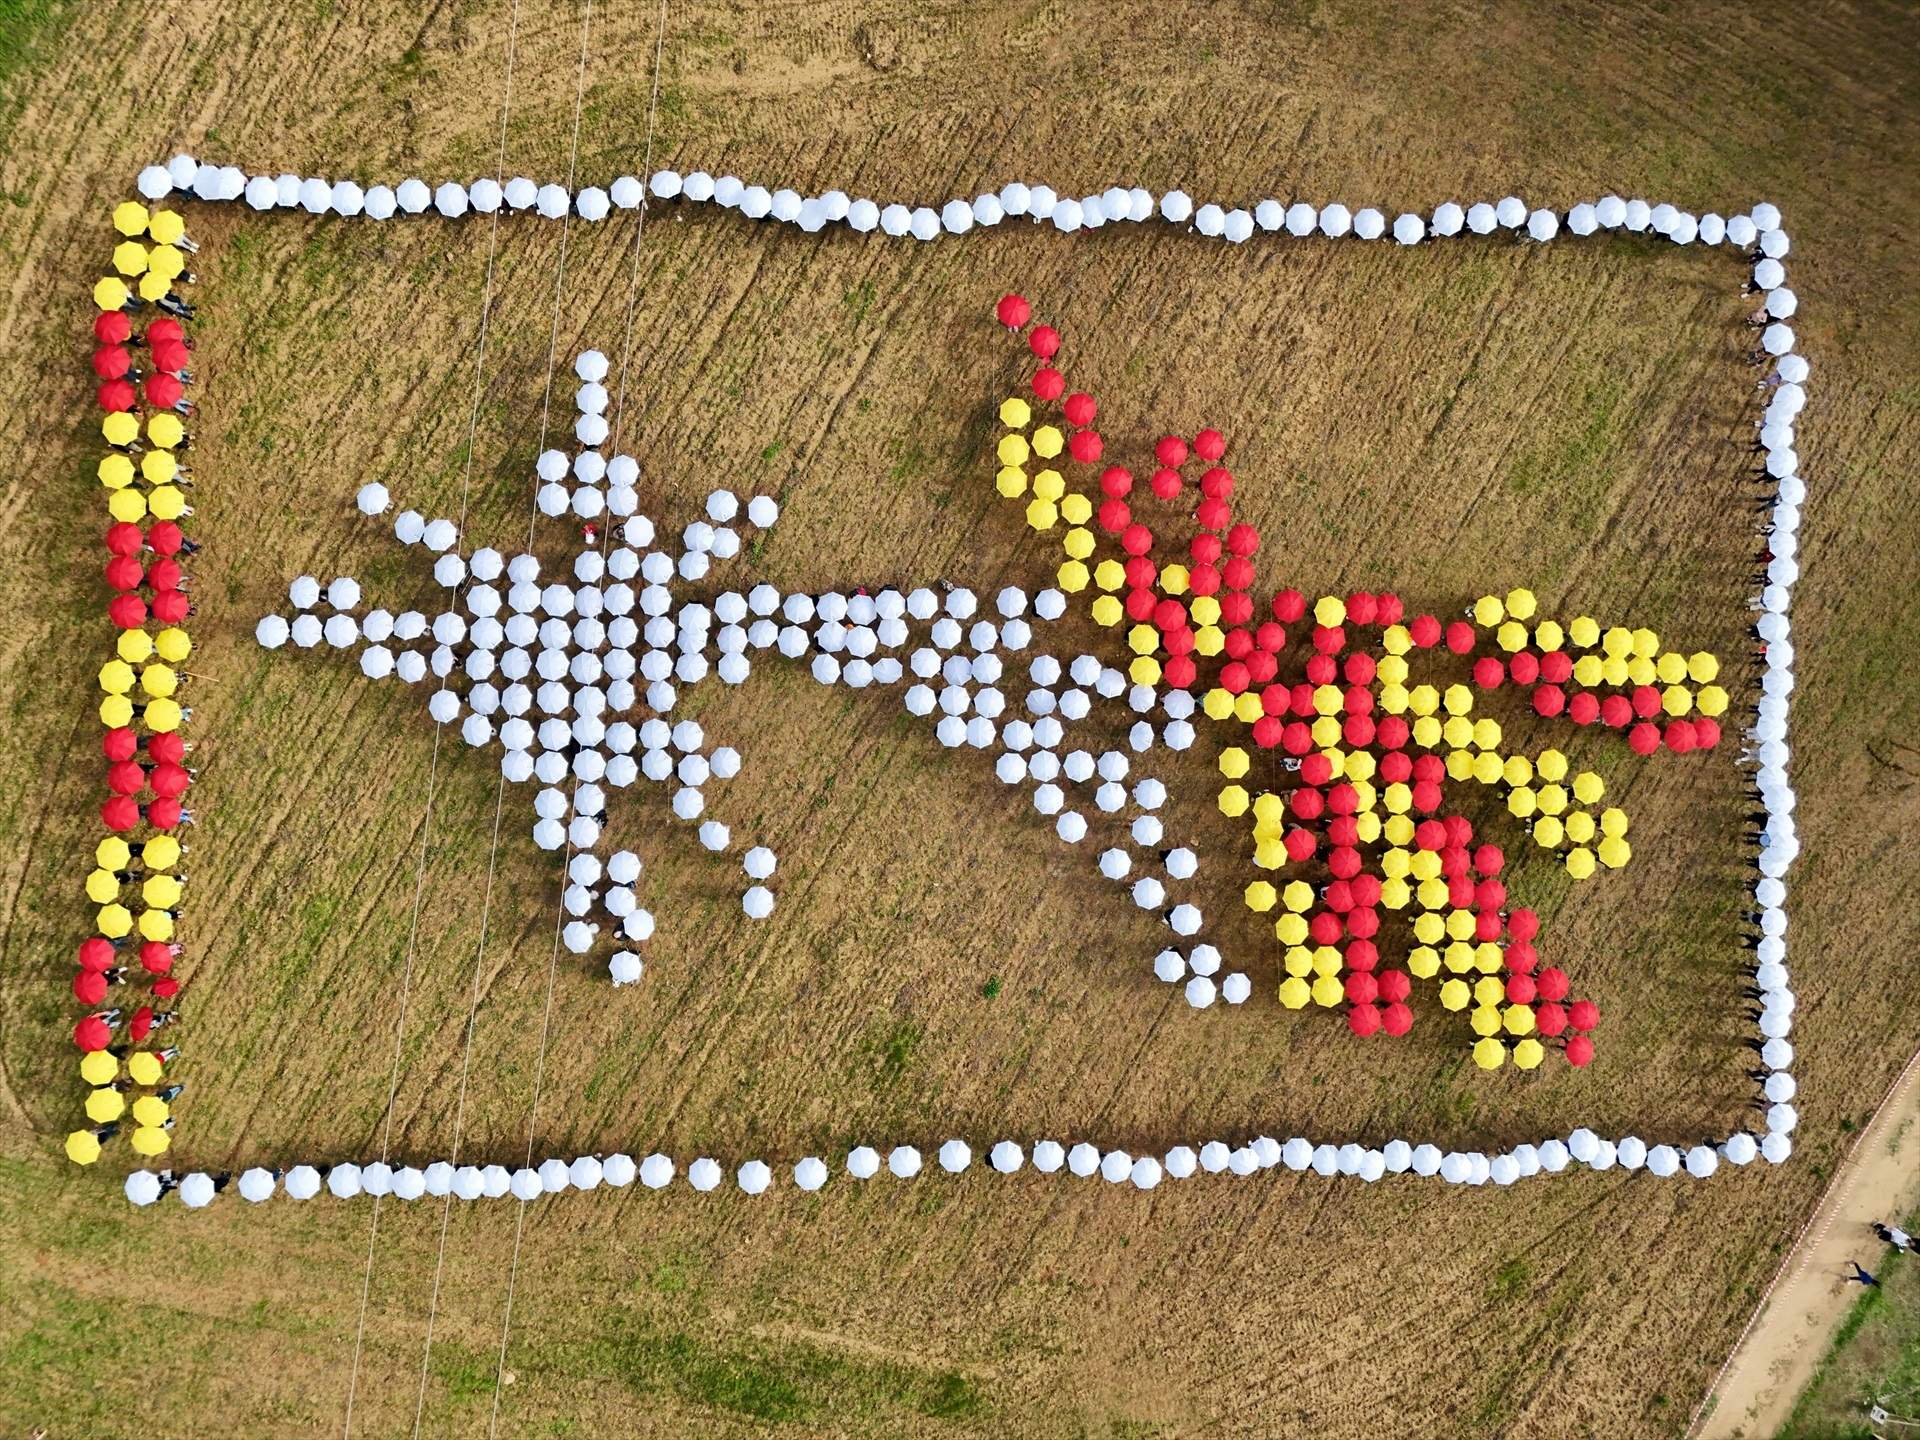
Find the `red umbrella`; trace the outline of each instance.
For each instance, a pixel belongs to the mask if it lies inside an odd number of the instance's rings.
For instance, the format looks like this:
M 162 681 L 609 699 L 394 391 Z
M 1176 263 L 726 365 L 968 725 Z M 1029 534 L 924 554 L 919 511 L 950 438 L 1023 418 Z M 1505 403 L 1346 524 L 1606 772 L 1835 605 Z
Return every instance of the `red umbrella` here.
M 122 345 L 109 345 L 96 348 L 92 353 L 91 362 L 93 371 L 101 380 L 111 380 L 121 378 L 132 368 L 130 355 Z
M 157 762 L 173 764 L 183 764 L 186 751 L 185 743 L 178 731 L 153 734 L 149 739 L 147 747 L 150 757 Z
M 146 576 L 146 584 L 155 591 L 175 590 L 181 588 L 183 573 L 178 561 L 169 557 L 157 558 L 148 568 Z
M 156 998 L 170 999 L 179 993 L 181 986 L 178 980 L 169 977 L 154 982 L 151 988 L 152 993 Z
M 1506 668 L 1497 657 L 1487 656 L 1476 661 L 1472 670 L 1472 677 L 1475 684 L 1483 689 L 1493 689 L 1499 687 L 1505 679 Z
M 108 551 L 115 556 L 138 556 L 145 542 L 138 526 L 124 522 L 117 522 L 109 527 L 104 538 Z
M 1324 898 L 1325 902 L 1329 909 L 1343 914 L 1353 908 L 1354 902 L 1350 884 L 1344 879 L 1338 879 L 1328 884 Z
M 1284 732 L 1284 724 L 1277 716 L 1265 715 L 1253 725 L 1251 732 L 1256 744 L 1265 750 L 1274 748 L 1281 742 Z
M 1478 874 L 1490 878 L 1501 873 L 1505 863 L 1504 853 L 1499 846 L 1491 843 L 1484 843 L 1474 850 L 1472 858 L 1473 867 Z
M 170 409 L 183 397 L 184 389 L 180 381 L 170 374 L 158 373 L 147 378 L 143 387 L 145 398 L 149 404 L 160 410 Z
M 1125 501 L 1117 498 L 1112 498 L 1103 502 L 1097 513 L 1098 522 L 1101 528 L 1110 534 L 1117 534 L 1125 530 L 1132 520 L 1131 508 Z
M 181 822 L 182 807 L 177 799 L 157 799 L 147 807 L 147 821 L 158 829 L 169 830 L 176 828 Z
M 1023 297 L 1016 293 L 1009 293 L 1001 298 L 996 304 L 996 317 L 1002 325 L 1012 330 L 1022 329 L 1028 322 L 1031 315 L 1031 304 Z
M 1366 939 L 1378 933 L 1379 920 L 1377 911 L 1370 908 L 1357 908 L 1348 913 L 1347 920 L 1348 932 L 1357 938 Z
M 1431 615 L 1422 615 L 1415 618 L 1408 626 L 1409 634 L 1415 645 L 1421 648 L 1430 648 L 1439 642 L 1443 633 L 1439 620 Z
M 96 316 L 93 326 L 93 332 L 96 342 L 102 345 L 116 345 L 125 343 L 130 337 L 132 330 L 130 318 L 125 311 L 104 311 Z
M 1532 976 L 1525 974 L 1513 974 L 1508 976 L 1504 984 L 1506 999 L 1517 1004 L 1532 1004 L 1537 995 L 1537 983 Z
M 1514 941 L 1507 947 L 1504 954 L 1505 964 L 1510 971 L 1516 974 L 1530 973 L 1537 962 L 1537 951 L 1530 941 Z
M 1513 939 L 1520 941 L 1530 941 L 1537 935 L 1539 927 L 1539 919 L 1536 912 L 1525 908 L 1513 910 L 1508 920 L 1508 932 Z
M 1568 1008 L 1569 1022 L 1575 1030 L 1590 1031 L 1597 1027 L 1600 1018 L 1597 1004 L 1591 1000 L 1584 999 L 1573 1002 Z
M 1225 500 L 1230 499 L 1234 488 L 1234 480 L 1231 472 L 1223 467 L 1215 466 L 1204 472 L 1199 485 L 1204 496 Z
M 1075 433 L 1068 442 L 1068 450 L 1074 460 L 1081 463 L 1090 464 L 1097 462 L 1103 453 L 1104 447 L 1102 438 L 1097 431 L 1090 430 L 1082 430 Z
M 1502 933 L 1503 924 L 1498 913 L 1491 911 L 1483 911 L 1475 917 L 1475 940 L 1480 943 L 1490 943 L 1496 941 Z
M 1163 669 L 1163 673 L 1169 684 L 1178 689 L 1186 689 L 1191 687 L 1197 679 L 1197 667 L 1194 661 L 1186 655 L 1178 655 L 1167 662 Z M 1256 735 L 1259 728 L 1256 724 Z
M 1052 358 L 1058 351 L 1061 342 L 1059 332 L 1047 324 L 1036 327 L 1029 337 L 1029 346 L 1034 355 L 1044 360 Z
M 1408 1033 L 1413 1024 L 1413 1015 L 1409 1007 L 1403 1002 L 1396 1001 L 1386 1006 L 1383 1014 L 1382 1027 L 1389 1036 L 1397 1037 Z
M 1410 979 L 1406 972 L 1397 970 L 1388 970 L 1380 973 L 1378 977 L 1380 997 L 1389 1002 L 1398 1002 L 1405 1001 L 1411 993 Z
M 1556 1002 L 1545 1001 L 1535 1006 L 1535 1019 L 1536 1027 L 1540 1033 L 1549 1037 L 1554 1037 L 1564 1033 L 1567 1026 L 1567 1017 L 1564 1008 Z
M 1590 725 L 1600 718 L 1601 708 L 1599 699 L 1590 692 L 1582 691 L 1575 694 L 1568 703 L 1567 712 L 1569 718 L 1575 723 L 1581 725 Z
M 1203 499 L 1196 508 L 1195 515 L 1197 521 L 1202 527 L 1213 530 L 1222 529 L 1231 522 L 1231 507 L 1227 502 L 1213 499 Z
M 132 831 L 138 824 L 140 819 L 138 806 L 133 800 L 123 795 L 117 795 L 103 803 L 100 810 L 102 820 L 111 831 L 122 832 Z
M 109 767 L 107 778 L 109 787 L 116 795 L 125 796 L 137 795 L 146 785 L 146 773 L 139 764 L 129 760 L 115 763 Z
M 1560 1001 L 1567 995 L 1569 987 L 1568 978 L 1563 971 L 1556 966 L 1550 966 L 1541 970 L 1535 978 L 1540 996 L 1547 1001 Z
M 1401 751 L 1408 744 L 1410 737 L 1410 725 L 1402 716 L 1386 716 L 1377 723 L 1376 742 L 1390 751 Z
M 1545 718 L 1552 718 L 1562 713 L 1566 705 L 1565 692 L 1557 685 L 1540 685 L 1533 691 L 1532 704 L 1537 714 Z
M 184 340 L 184 328 L 178 320 L 170 317 L 160 316 L 149 322 L 145 330 L 145 338 L 149 344 L 162 340 Z
M 1208 428 L 1200 431 L 1194 438 L 1194 451 L 1203 459 L 1210 461 L 1218 461 L 1224 455 L 1226 444 L 1225 436 L 1216 429 Z
M 146 941 L 140 947 L 138 953 L 141 964 L 147 972 L 156 975 L 164 975 L 170 972 L 174 959 L 171 945 L 160 941 Z
M 1675 719 L 1667 724 L 1663 738 L 1668 749 L 1677 754 L 1688 753 L 1697 747 L 1698 742 L 1693 723 L 1684 719 Z
M 172 372 L 185 370 L 190 362 L 190 353 L 183 341 L 163 339 L 152 343 L 152 352 L 155 368 L 162 371 Z
M 1420 822 L 1415 828 L 1414 837 L 1417 846 L 1423 850 L 1437 851 L 1444 847 L 1446 839 L 1445 826 L 1437 820 L 1429 819 Z
M 177 590 L 165 590 L 154 594 L 151 599 L 150 607 L 155 618 L 169 625 L 178 625 L 188 618 L 190 603 L 184 592 Z
M 1611 694 L 1600 701 L 1599 712 L 1601 721 L 1612 728 L 1622 728 L 1630 724 L 1634 717 L 1633 704 L 1625 695 Z
M 1571 678 L 1573 670 L 1573 661 L 1566 652 L 1555 650 L 1542 656 L 1539 663 L 1540 678 L 1548 683 L 1557 684 L 1564 684 Z
M 1348 619 L 1357 625 L 1369 626 L 1379 623 L 1379 598 L 1370 592 L 1354 592 L 1347 597 L 1346 606 Z
M 1451 846 L 1458 848 L 1469 844 L 1473 837 L 1472 823 L 1463 816 L 1457 814 L 1448 816 L 1443 820 Z M 1463 852 L 1460 858 L 1464 868 L 1465 857 Z
M 1284 847 L 1290 860 L 1295 863 L 1303 862 L 1312 856 L 1316 847 L 1316 842 L 1312 834 L 1303 828 L 1296 827 L 1287 831 L 1283 841 Z
M 1377 1007 L 1370 1003 L 1354 1006 L 1348 1010 L 1347 1019 L 1351 1032 L 1357 1036 L 1366 1037 L 1377 1033 L 1382 1027 L 1382 1015 Z
M 1037 398 L 1043 401 L 1051 401 L 1059 398 L 1064 390 L 1064 377 L 1058 370 L 1051 367 L 1044 366 L 1035 372 L 1032 387 Z
M 144 578 L 144 571 L 138 560 L 129 555 L 114 555 L 104 568 L 104 576 L 109 586 L 118 591 L 131 591 L 140 588 Z
M 1338 653 L 1344 646 L 1345 641 L 1344 628 L 1337 626 L 1315 626 L 1312 633 L 1312 641 L 1316 651 L 1329 655 Z
M 1189 455 L 1189 448 L 1185 439 L 1175 435 L 1162 436 L 1155 446 L 1155 456 L 1160 465 L 1168 467 L 1177 467 L 1186 462 Z
M 1474 648 L 1478 637 L 1474 626 L 1467 621 L 1461 620 L 1449 624 L 1445 631 L 1445 643 L 1451 652 L 1457 654 L 1467 654 Z
M 1112 499 L 1120 499 L 1131 493 L 1134 482 L 1134 478 L 1131 472 L 1122 466 L 1114 465 L 1106 468 L 1101 474 L 1100 481 L 1103 494 Z
M 1356 938 L 1345 947 L 1344 956 L 1349 969 L 1361 972 L 1372 972 L 1378 964 L 1378 948 L 1370 939 Z M 1354 911 L 1355 916 L 1365 912 Z
M 182 547 L 184 535 L 179 525 L 172 521 L 158 521 L 147 531 L 146 542 L 157 554 L 164 556 L 175 556 Z
M 1541 676 L 1540 659 L 1531 652 L 1523 651 L 1513 655 L 1507 663 L 1507 670 L 1515 684 L 1530 686 Z
M 1382 893 L 1382 884 L 1377 876 L 1370 874 L 1362 874 L 1354 878 L 1350 883 L 1356 906 L 1372 907 L 1378 904 Z
M 1066 397 L 1063 406 L 1063 413 L 1067 421 L 1072 425 L 1082 427 L 1091 425 L 1097 414 L 1097 404 L 1093 397 L 1082 392 L 1076 392 Z
M 97 1015 L 88 1015 L 78 1022 L 73 1033 L 76 1046 L 84 1052 L 104 1050 L 111 1043 L 112 1031 L 104 1019 Z
M 104 970 L 112 967 L 116 953 L 111 943 L 103 937 L 94 936 L 83 942 L 79 948 L 77 959 L 80 966 L 86 969 Z
M 1591 1063 L 1594 1056 L 1594 1044 L 1587 1036 L 1574 1036 L 1567 1042 L 1566 1057 L 1569 1063 L 1576 1067 L 1583 1067 Z
M 127 412 L 134 408 L 137 397 L 134 386 L 123 378 L 104 381 L 96 390 L 97 401 L 101 409 L 110 413 Z
M 1721 729 L 1717 721 L 1710 717 L 1701 716 L 1694 719 L 1693 724 L 1696 741 L 1700 748 L 1711 748 L 1717 744 L 1721 737 Z
M 122 592 L 116 595 L 109 602 L 107 611 L 109 618 L 116 627 L 125 630 L 139 629 L 147 620 L 147 606 L 137 595 Z
M 155 767 L 148 779 L 154 794 L 162 800 L 176 799 L 185 794 L 191 783 L 191 778 L 185 769 L 175 764 L 162 764 Z
M 1507 898 L 1506 887 L 1500 881 L 1490 878 L 1484 878 L 1476 885 L 1474 891 L 1474 903 L 1476 908 L 1489 911 L 1497 911 L 1506 905 Z
M 1122 536 L 1122 545 L 1128 554 L 1137 557 L 1143 556 L 1151 549 L 1153 541 L 1152 532 L 1145 526 L 1136 522 L 1128 527 Z
M 104 1000 L 109 987 L 103 972 L 82 970 L 76 973 L 72 982 L 73 993 L 80 1002 L 90 1006 L 99 1004 Z
M 1356 971 L 1347 975 L 1345 983 L 1345 994 L 1349 1002 L 1356 1006 L 1370 1006 L 1379 995 L 1379 984 L 1373 975 L 1364 971 Z
M 1155 470 L 1151 478 L 1151 487 L 1156 497 L 1164 501 L 1172 501 L 1181 493 L 1182 481 L 1177 470 L 1162 467 Z M 1204 537 L 1211 540 L 1215 537 Z M 1196 537 L 1196 543 L 1200 537 Z
M 1629 746 L 1637 755 L 1648 756 L 1656 752 L 1660 748 L 1661 738 L 1659 729 L 1650 722 L 1642 721 L 1632 727 L 1627 736 Z
M 1635 688 L 1631 696 L 1631 704 L 1636 717 L 1647 719 L 1659 714 L 1662 708 L 1662 698 L 1660 690 L 1656 687 L 1649 685 Z
M 1335 914 L 1327 911 L 1321 911 L 1312 918 L 1309 925 L 1310 936 L 1317 945 L 1331 945 L 1340 940 L 1343 928 L 1339 919 Z
M 1271 607 L 1275 620 L 1285 624 L 1290 624 L 1298 621 L 1304 616 L 1306 608 L 1304 595 L 1298 590 L 1289 588 L 1282 590 L 1275 595 Z
M 154 1012 L 150 1006 L 142 1005 L 134 1012 L 129 1025 L 130 1038 L 136 1043 L 144 1041 L 153 1029 Z

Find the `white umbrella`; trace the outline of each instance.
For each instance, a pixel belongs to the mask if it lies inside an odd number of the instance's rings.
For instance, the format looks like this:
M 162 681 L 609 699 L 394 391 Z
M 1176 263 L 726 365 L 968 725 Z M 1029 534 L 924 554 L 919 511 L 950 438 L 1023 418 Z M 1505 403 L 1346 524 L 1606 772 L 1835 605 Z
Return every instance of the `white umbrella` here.
M 1752 1135 L 1744 1131 L 1740 1131 L 1729 1137 L 1720 1147 L 1720 1152 L 1730 1164 L 1745 1166 L 1758 1156 L 1758 1144 Z
M 286 643 L 290 635 L 290 627 L 286 619 L 278 615 L 268 615 L 261 618 L 255 628 L 255 639 L 264 649 L 278 649 Z
M 1583 1127 L 1572 1131 L 1566 1142 L 1568 1151 L 1572 1158 L 1579 1163 L 1589 1163 L 1598 1149 L 1599 1139 L 1591 1130 Z
M 1233 972 L 1220 982 L 1221 997 L 1230 1005 L 1239 1005 L 1245 1003 L 1252 995 L 1252 984 L 1250 978 L 1242 972 Z
M 1058 1172 L 1065 1160 L 1064 1148 L 1057 1142 L 1052 1140 L 1042 1140 L 1034 1145 L 1032 1152 L 1032 1164 L 1036 1171 L 1045 1174 L 1052 1174 Z
M 664 1154 L 656 1152 L 646 1157 L 640 1164 L 638 1173 L 640 1181 L 646 1188 L 653 1190 L 662 1189 L 671 1182 L 675 1171 L 674 1163 Z
M 1375 240 L 1385 233 L 1386 227 L 1385 217 L 1378 209 L 1367 207 L 1357 212 L 1353 218 L 1353 232 L 1356 237 L 1365 240 Z
M 261 1203 L 269 1199 L 275 1192 L 277 1182 L 273 1172 L 262 1167 L 253 1167 L 240 1174 L 237 1187 L 239 1194 L 250 1203 Z
M 614 986 L 621 986 L 637 983 L 641 978 L 643 971 L 643 963 L 638 955 L 630 951 L 621 950 L 615 953 L 609 961 L 609 972 Z
M 1797 1125 L 1797 1111 L 1793 1105 L 1785 1103 L 1777 1103 L 1770 1106 L 1767 1112 L 1767 1120 L 1770 1133 L 1790 1134 Z
M 480 1172 L 482 1185 L 482 1193 L 488 1198 L 501 1198 L 509 1193 L 512 1175 L 502 1166 L 494 1164 L 483 1167 Z M 363 1182 L 367 1173 L 363 1170 Z
M 425 1182 L 423 1173 L 415 1167 L 406 1166 L 392 1172 L 391 1192 L 396 1198 L 406 1201 L 417 1199 L 425 1192 Z
M 1718 1156 L 1712 1147 L 1703 1144 L 1692 1147 L 1686 1154 L 1685 1167 L 1689 1175 L 1695 1178 L 1705 1178 L 1713 1174 L 1718 1167 Z
M 1542 1169 L 1549 1173 L 1558 1173 L 1566 1168 L 1570 1161 L 1570 1153 L 1565 1143 L 1557 1139 L 1550 1139 L 1537 1147 Z
M 1313 1171 L 1325 1179 L 1338 1173 L 1339 1165 L 1338 1149 L 1330 1144 L 1324 1143 L 1314 1148 L 1311 1164 Z M 1249 1175 L 1257 1166 L 1257 1159 L 1250 1149 L 1244 1147 L 1233 1152 L 1231 1167 L 1236 1175 Z
M 1213 980 L 1203 976 L 1194 976 L 1188 980 L 1184 989 L 1184 996 L 1189 1006 L 1197 1009 L 1210 1007 L 1218 994 Z
M 755 920 L 767 918 L 773 911 L 776 902 L 772 893 L 766 886 L 756 885 L 747 889 L 742 898 L 742 908 L 747 917 Z
M 1769 1163 L 1776 1164 L 1782 1163 L 1792 1154 L 1792 1142 L 1785 1133 L 1775 1131 L 1767 1134 L 1760 1142 L 1760 1153 Z
M 1098 1148 L 1085 1141 L 1075 1144 L 1067 1153 L 1067 1167 L 1072 1175 L 1081 1178 L 1088 1178 L 1100 1168 L 1101 1154 Z
M 911 1178 L 919 1173 L 922 1163 L 920 1153 L 914 1147 L 902 1145 L 891 1150 L 887 1157 L 887 1168 L 895 1177 L 903 1179 Z
M 362 1191 L 360 1167 L 350 1162 L 342 1162 L 329 1168 L 326 1178 L 327 1188 L 331 1194 L 340 1199 L 352 1199 Z
M 574 1189 L 585 1191 L 596 1188 L 604 1177 L 604 1167 L 597 1157 L 590 1155 L 584 1155 L 574 1159 L 569 1166 L 569 1180 Z
M 1388 1142 L 1381 1150 L 1386 1169 L 1392 1173 L 1403 1173 L 1410 1167 L 1412 1158 L 1412 1149 L 1404 1140 L 1396 1139 Z
M 878 1173 L 881 1162 L 878 1152 L 872 1147 L 863 1145 L 851 1150 L 847 1158 L 846 1167 L 848 1174 L 857 1179 L 863 1180 L 871 1178 Z
M 1024 1154 L 1020 1146 L 1009 1140 L 1000 1140 L 992 1146 L 989 1153 L 989 1162 L 994 1170 L 1001 1174 L 1011 1174 L 1019 1170 L 1024 1162 Z
M 1642 1140 L 1635 1136 L 1626 1136 L 1619 1140 L 1616 1147 L 1616 1158 L 1622 1167 L 1631 1170 L 1639 1169 L 1647 1162 L 1648 1148 Z
M 1128 1179 L 1132 1170 L 1133 1159 L 1131 1155 L 1121 1150 L 1115 1150 L 1106 1153 L 1102 1158 L 1099 1167 L 1099 1172 L 1104 1180 L 1111 1184 L 1116 1184 Z
M 529 1203 L 545 1193 L 544 1187 L 541 1183 L 538 1172 L 528 1167 L 522 1167 L 512 1173 L 509 1184 L 510 1193 L 522 1203 Z
M 450 1187 L 452 1194 L 463 1201 L 470 1201 L 480 1199 L 484 1192 L 484 1180 L 478 1167 L 468 1165 L 459 1167 L 455 1170 Z
M 570 1174 L 567 1163 L 556 1157 L 551 1157 L 538 1166 L 538 1174 L 544 1190 L 548 1193 L 558 1193 L 566 1189 L 570 1183 Z
M 738 1186 L 744 1193 L 754 1196 L 762 1194 L 769 1188 L 772 1178 L 770 1168 L 763 1162 L 756 1159 L 744 1163 L 737 1172 L 736 1179 Z
M 1548 241 L 1555 237 L 1559 228 L 1559 219 L 1553 212 L 1545 209 L 1536 209 L 1527 218 L 1527 232 L 1534 241 L 1543 242 Z
M 1410 1168 L 1414 1173 L 1423 1177 L 1430 1177 L 1438 1173 L 1442 1162 L 1442 1154 L 1435 1145 L 1424 1143 L 1414 1148 L 1410 1160 Z
M 194 1209 L 203 1208 L 211 1203 L 216 1193 L 214 1180 L 205 1172 L 194 1172 L 184 1177 L 179 1186 L 180 1199 L 187 1208 Z
M 1409 246 L 1415 245 L 1425 238 L 1426 227 L 1421 217 L 1410 213 L 1402 213 L 1394 220 L 1392 228 L 1393 236 L 1398 243 Z
M 938 1161 L 942 1168 L 949 1173 L 961 1173 L 970 1166 L 972 1159 L 971 1149 L 960 1139 L 950 1139 L 942 1144 L 937 1154 Z
M 1167 1152 L 1163 1162 L 1166 1174 L 1175 1179 L 1189 1179 L 1196 1171 L 1198 1164 L 1196 1153 L 1191 1147 L 1180 1145 L 1174 1147 Z
M 1144 1191 L 1153 1189 L 1160 1183 L 1164 1173 L 1159 1162 L 1150 1157 L 1140 1157 L 1129 1167 L 1128 1178 L 1136 1188 Z
M 132 1172 L 127 1176 L 124 1186 L 124 1192 L 128 1201 L 137 1206 L 146 1206 L 154 1203 L 161 1197 L 162 1189 L 159 1178 L 151 1171 L 142 1170 Z

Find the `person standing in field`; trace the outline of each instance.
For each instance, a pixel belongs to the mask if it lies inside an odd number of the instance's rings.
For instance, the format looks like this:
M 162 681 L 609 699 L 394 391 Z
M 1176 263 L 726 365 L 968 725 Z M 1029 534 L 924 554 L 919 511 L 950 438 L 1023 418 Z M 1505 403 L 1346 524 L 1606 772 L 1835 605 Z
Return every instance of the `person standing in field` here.
M 1879 1288 L 1880 1283 L 1876 1276 L 1862 1268 L 1857 1261 L 1850 1260 L 1852 1272 L 1846 1279 L 1846 1283 L 1859 1283 L 1867 1287 Z

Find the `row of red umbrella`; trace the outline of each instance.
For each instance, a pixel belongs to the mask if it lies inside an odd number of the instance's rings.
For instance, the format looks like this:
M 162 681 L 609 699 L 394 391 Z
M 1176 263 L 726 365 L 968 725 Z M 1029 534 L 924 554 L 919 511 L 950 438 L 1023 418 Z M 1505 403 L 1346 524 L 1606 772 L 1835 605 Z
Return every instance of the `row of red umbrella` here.
M 134 340 L 131 318 L 123 311 L 100 312 L 94 323 L 95 348 L 91 360 L 92 372 L 101 382 L 96 394 L 99 407 L 109 413 L 133 411 L 141 400 L 156 410 L 172 409 L 184 396 L 184 387 L 179 375 L 189 364 L 190 356 L 181 322 L 167 315 L 151 319 L 140 339 L 146 344 L 151 371 L 138 387 L 128 376 L 136 364 L 131 347 Z

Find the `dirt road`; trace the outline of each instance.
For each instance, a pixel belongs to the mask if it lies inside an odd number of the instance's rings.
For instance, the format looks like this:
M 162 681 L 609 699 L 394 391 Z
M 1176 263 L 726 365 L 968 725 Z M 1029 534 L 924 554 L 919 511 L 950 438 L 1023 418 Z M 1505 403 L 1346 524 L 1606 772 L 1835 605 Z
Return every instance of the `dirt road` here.
M 1867 1226 L 1907 1208 L 1920 1191 L 1920 1174 L 1906 1145 L 1920 1112 L 1920 1054 L 1916 1054 L 1898 1079 L 1832 1183 L 1710 1393 L 1711 1408 L 1697 1429 L 1698 1440 L 1730 1440 L 1776 1434 L 1827 1352 L 1833 1331 L 1841 1324 L 1857 1294 L 1848 1282 L 1849 1260 L 1857 1257 L 1871 1269 L 1880 1248 Z

